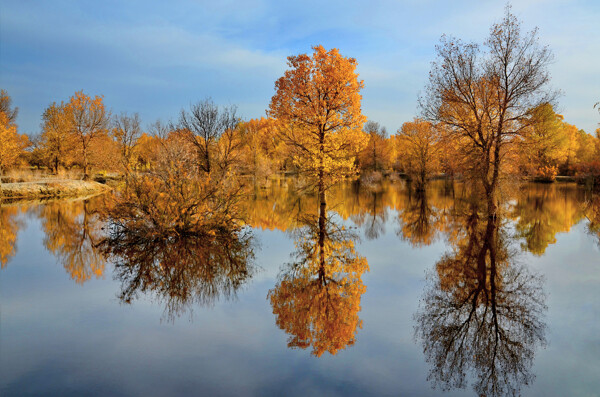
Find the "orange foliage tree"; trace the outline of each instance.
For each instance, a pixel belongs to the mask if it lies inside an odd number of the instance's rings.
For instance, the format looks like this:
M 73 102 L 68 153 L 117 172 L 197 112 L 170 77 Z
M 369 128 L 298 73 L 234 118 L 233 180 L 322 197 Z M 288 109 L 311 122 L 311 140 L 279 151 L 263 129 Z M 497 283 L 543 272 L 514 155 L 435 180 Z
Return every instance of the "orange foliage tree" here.
M 291 149 L 295 165 L 301 170 L 318 179 L 321 192 L 329 184 L 354 171 L 354 156 L 360 143 L 360 128 L 366 119 L 361 112 L 361 98 L 360 91 L 364 85 L 355 70 L 357 65 L 356 59 L 341 56 L 336 48 L 327 52 L 321 45 L 313 47 L 313 55 L 302 54 L 288 57 L 289 70 L 275 83 L 276 93 L 272 98 L 267 114 L 279 121 L 281 137 Z
M 424 190 L 427 182 L 435 172 L 439 171 L 441 146 L 440 139 L 440 135 L 434 126 L 430 123 L 416 118 L 414 121 L 404 123 L 398 132 L 397 143 L 399 147 L 398 152 L 402 153 L 400 160 L 403 169 L 411 179 L 415 181 L 417 190 Z
M 16 165 L 25 148 L 29 145 L 29 141 L 26 135 L 20 135 L 17 131 L 17 126 L 15 122 L 18 109 L 11 109 L 11 99 L 5 91 L 1 89 L 0 94 L 0 175 L 8 168 Z
M 106 110 L 103 103 L 102 97 L 98 96 L 92 98 L 83 93 L 83 90 L 75 93 L 66 106 L 66 111 L 70 119 L 70 131 L 74 136 L 78 144 L 78 148 L 80 152 L 82 166 L 85 180 L 89 179 L 90 158 L 90 152 L 91 144 L 96 141 L 99 137 L 106 134 L 109 120 L 109 114 Z
M 381 171 L 386 169 L 390 166 L 391 154 L 386 128 L 373 121 L 367 121 L 363 128 L 368 137 L 368 143 L 363 149 L 360 154 L 360 166 L 362 170 L 369 169 L 376 171 Z
M 60 166 L 67 167 L 73 164 L 77 156 L 77 143 L 73 134 L 70 133 L 71 125 L 70 127 L 71 118 L 67 111 L 66 103 L 61 102 L 60 104 L 54 103 L 47 107 L 42 116 L 42 131 L 39 141 L 39 147 L 43 161 L 51 170 L 53 173 L 57 173 Z

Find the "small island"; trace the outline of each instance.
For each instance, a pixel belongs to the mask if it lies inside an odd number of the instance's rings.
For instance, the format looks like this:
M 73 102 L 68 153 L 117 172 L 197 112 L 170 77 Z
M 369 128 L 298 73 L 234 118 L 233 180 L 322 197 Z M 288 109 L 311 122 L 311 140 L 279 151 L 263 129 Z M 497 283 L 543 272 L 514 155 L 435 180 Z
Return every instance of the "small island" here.
M 45 179 L 36 181 L 5 183 L 0 184 L 0 197 L 6 199 L 22 199 L 72 197 L 82 197 L 100 194 L 113 190 L 108 186 L 98 182 L 92 181 L 57 179 Z

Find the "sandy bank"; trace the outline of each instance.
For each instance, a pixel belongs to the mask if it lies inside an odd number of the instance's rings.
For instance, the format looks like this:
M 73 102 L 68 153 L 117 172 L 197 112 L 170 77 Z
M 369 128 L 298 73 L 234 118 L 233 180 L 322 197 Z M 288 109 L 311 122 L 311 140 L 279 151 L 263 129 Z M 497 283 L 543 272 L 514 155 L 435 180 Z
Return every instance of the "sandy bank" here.
M 20 198 L 28 199 L 54 197 L 83 197 L 102 193 L 111 190 L 109 186 L 93 181 L 69 180 L 63 180 L 55 179 L 53 180 L 46 180 L 29 182 L 9 183 L 3 183 L 0 187 L 1 191 L 0 196 L 7 199 Z

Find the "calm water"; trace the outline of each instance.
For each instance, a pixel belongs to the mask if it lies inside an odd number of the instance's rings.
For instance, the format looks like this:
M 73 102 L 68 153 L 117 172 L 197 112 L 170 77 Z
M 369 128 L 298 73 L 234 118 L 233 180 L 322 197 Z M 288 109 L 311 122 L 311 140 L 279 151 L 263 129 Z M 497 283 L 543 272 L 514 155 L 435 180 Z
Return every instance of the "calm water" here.
M 513 392 L 534 396 L 600 396 L 600 200 L 571 184 L 533 185 L 505 192 L 506 203 L 496 220 L 480 216 L 474 203 L 466 200 L 462 187 L 435 182 L 425 195 L 417 195 L 398 182 L 370 188 L 347 184 L 328 192 L 326 213 L 320 213 L 315 197 L 302 195 L 282 181 L 245 202 L 250 230 L 237 240 L 217 240 L 212 246 L 201 239 L 139 244 L 134 238 L 101 254 L 99 245 L 106 233 L 95 213 L 99 200 L 4 205 L 0 211 L 0 396 L 54 395 L 223 395 L 227 396 L 386 395 L 502 395 Z M 317 249 L 321 237 L 324 251 Z

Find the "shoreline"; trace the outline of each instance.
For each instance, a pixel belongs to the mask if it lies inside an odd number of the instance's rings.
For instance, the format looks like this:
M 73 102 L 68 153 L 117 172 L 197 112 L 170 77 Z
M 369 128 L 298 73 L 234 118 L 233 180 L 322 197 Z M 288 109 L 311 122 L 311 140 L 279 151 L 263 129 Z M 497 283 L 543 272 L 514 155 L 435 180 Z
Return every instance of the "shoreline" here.
M 112 188 L 104 184 L 93 181 L 52 179 L 27 182 L 1 183 L 0 187 L 0 199 L 17 200 L 39 199 L 50 198 L 64 198 L 68 197 L 72 198 L 96 195 L 110 191 Z

